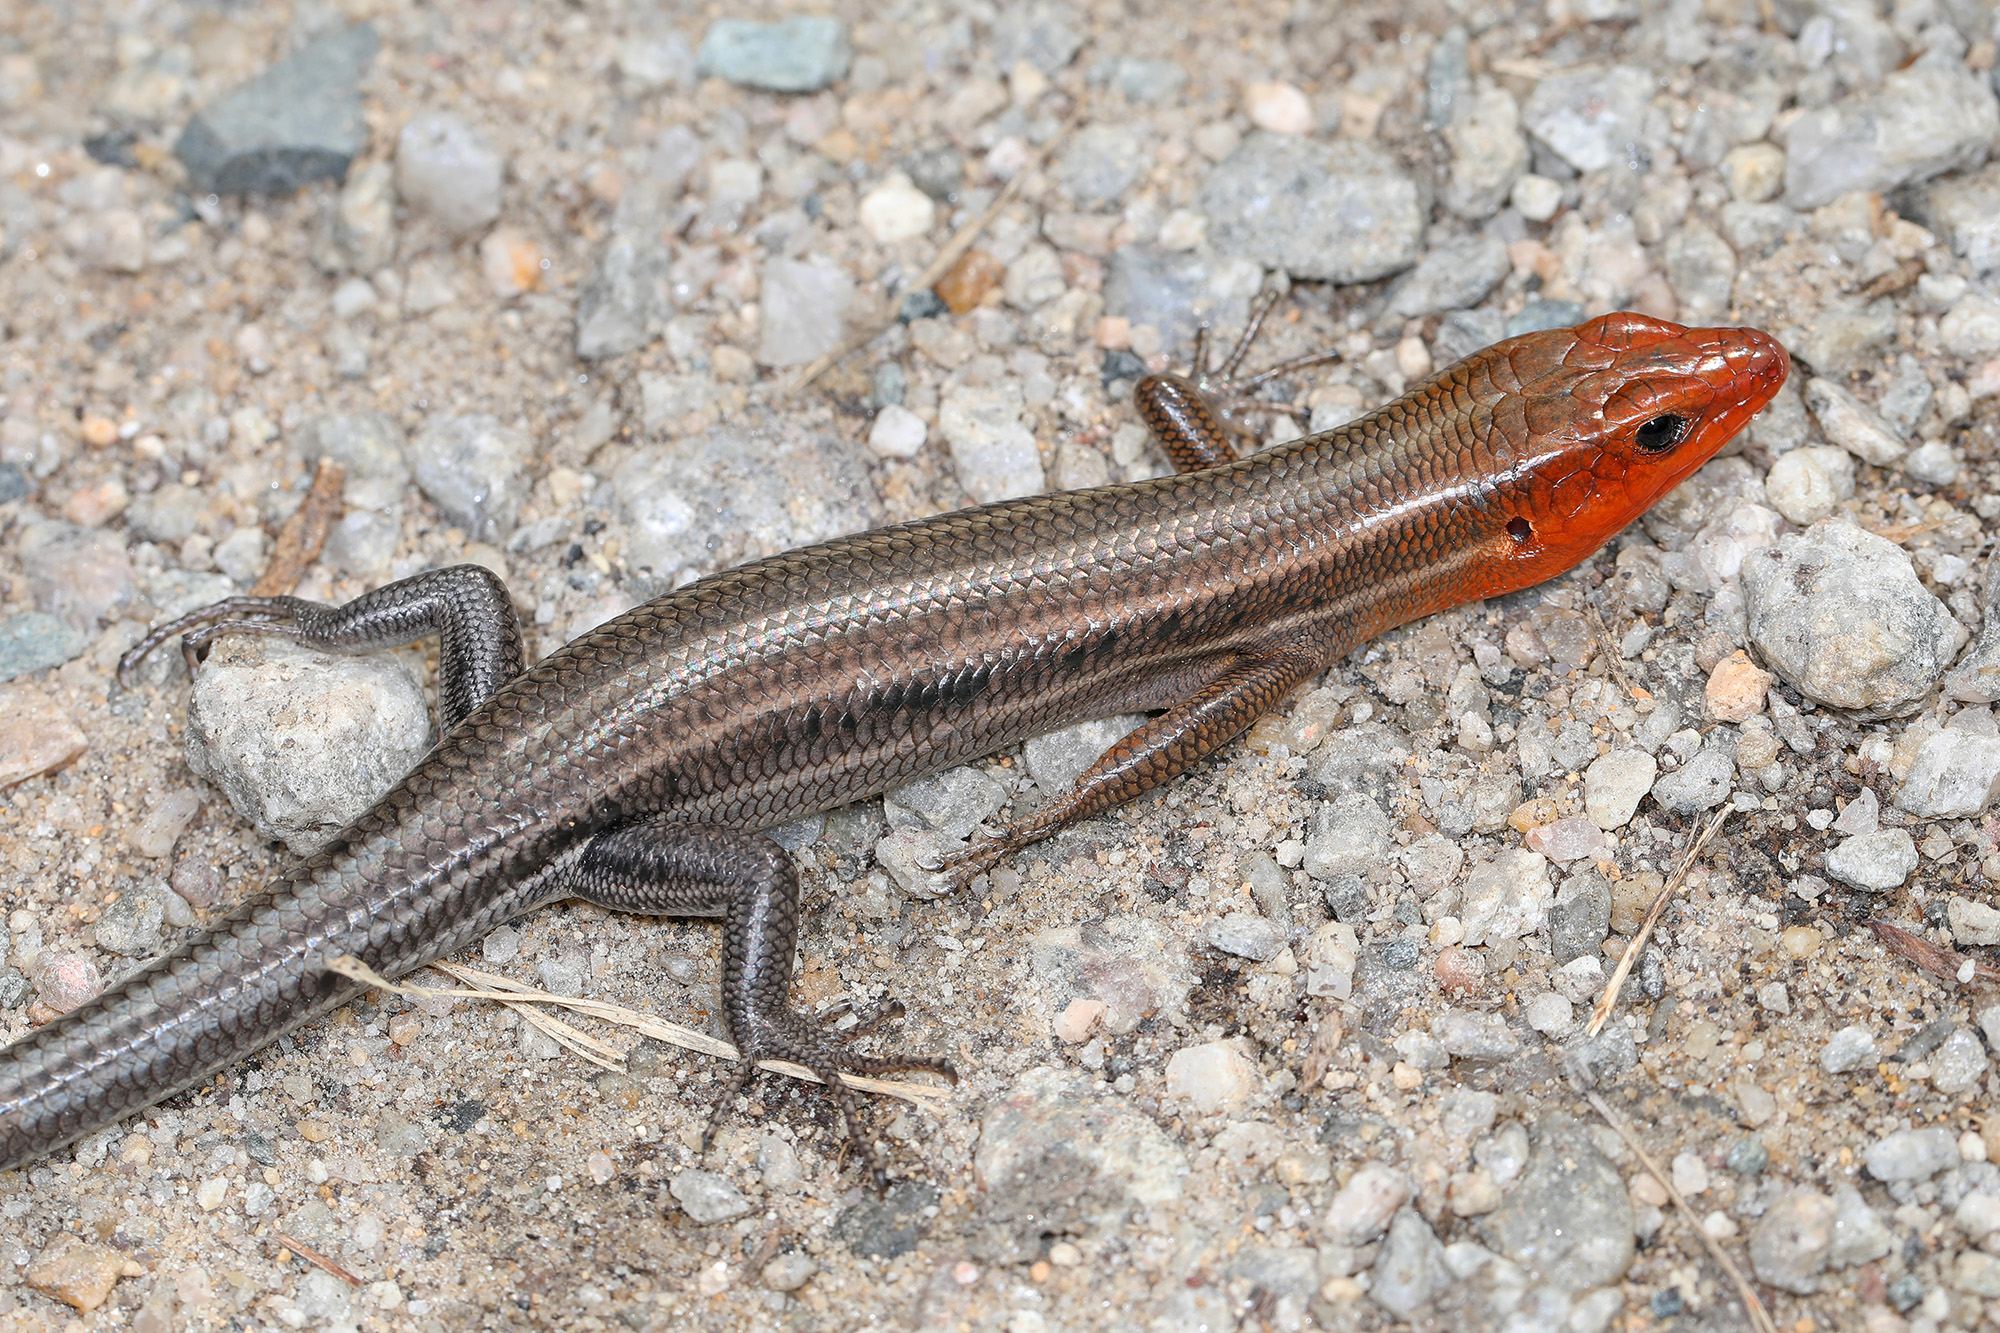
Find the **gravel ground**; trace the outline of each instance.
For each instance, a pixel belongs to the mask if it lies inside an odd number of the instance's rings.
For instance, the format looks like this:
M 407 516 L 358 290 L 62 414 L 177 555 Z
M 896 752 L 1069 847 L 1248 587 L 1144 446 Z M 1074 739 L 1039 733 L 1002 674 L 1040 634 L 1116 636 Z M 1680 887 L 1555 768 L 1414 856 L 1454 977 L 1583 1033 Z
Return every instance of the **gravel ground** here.
M 602 1071 L 487 1002 L 370 998 L 0 1184 L 0 1330 L 277 1328 L 1738 1329 L 1754 1326 L 1724 1254 L 1786 1330 L 2000 1327 L 2000 1012 L 1983 952 L 1998 944 L 2000 603 L 2000 242 L 1994 8 L 1981 0 L 1554 0 L 1533 4 L 840 4 L 812 19 L 596 5 L 164 4 L 8 7 L 0 28 L 0 1039 L 12 1040 L 193 931 L 366 804 L 428 745 L 423 651 L 357 660 L 227 642 L 192 686 L 170 651 L 121 689 L 111 667 L 151 622 L 254 583 L 323 456 L 345 465 L 344 511 L 300 593 L 334 602 L 435 564 L 472 560 L 505 574 L 539 652 L 687 578 L 821 537 L 984 500 L 1164 472 L 1127 402 L 1138 374 L 1186 361 L 1199 323 L 1233 337 L 1260 288 L 1283 294 L 1251 365 L 1331 348 L 1341 360 L 1283 377 L 1244 427 L 1268 442 L 1343 423 L 1498 337 L 1619 309 L 1772 330 L 1799 369 L 1743 440 L 1573 575 L 1396 631 L 1339 666 L 1200 774 L 1030 851 L 960 897 L 932 901 L 912 856 L 1059 791 L 1122 727 L 1096 723 L 787 831 L 809 883 L 800 998 L 909 1007 L 878 1043 L 950 1054 L 966 1077 L 941 1110 L 869 1102 L 898 1183 L 872 1192 L 823 1095 L 767 1077 L 700 1154 L 718 1062 L 607 1028 L 625 1068 Z M 716 1031 L 716 932 L 564 905 L 507 927 L 459 961 Z M 1719 816 L 1596 1037 L 1583 1024 L 1676 865 Z M 932 288 L 918 278 L 952 235 L 998 205 L 977 241 Z M 1949 955 L 1935 976 L 1885 945 L 1876 918 Z M 795 390 L 814 359 L 885 323 L 888 330 Z

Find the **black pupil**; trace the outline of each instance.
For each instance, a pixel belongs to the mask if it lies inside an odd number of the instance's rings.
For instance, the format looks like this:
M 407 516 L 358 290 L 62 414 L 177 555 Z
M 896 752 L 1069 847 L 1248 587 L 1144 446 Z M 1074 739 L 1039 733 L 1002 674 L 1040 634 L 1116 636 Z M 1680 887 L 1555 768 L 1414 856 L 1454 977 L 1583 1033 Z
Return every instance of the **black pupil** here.
M 1651 419 L 1638 428 L 1636 439 L 1639 448 L 1649 453 L 1663 452 L 1673 447 L 1681 438 L 1686 424 L 1684 419 L 1678 415 L 1668 414 Z

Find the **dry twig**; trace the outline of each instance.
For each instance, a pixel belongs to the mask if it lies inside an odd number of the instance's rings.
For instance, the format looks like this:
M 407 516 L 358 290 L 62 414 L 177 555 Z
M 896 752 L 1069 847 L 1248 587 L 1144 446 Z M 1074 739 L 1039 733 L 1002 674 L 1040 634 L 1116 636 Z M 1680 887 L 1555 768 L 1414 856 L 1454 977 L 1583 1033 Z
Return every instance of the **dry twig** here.
M 1668 901 L 1679 891 L 1696 859 L 1732 811 L 1732 806 L 1725 802 L 1685 854 L 1653 903 L 1643 923 L 1626 950 L 1592 1014 L 1588 1035 L 1596 1037 L 1614 1010 L 1622 986 L 1644 948 Z
M 732 1045 L 678 1024 L 607 1001 L 578 997 L 556 996 L 496 974 L 448 963 L 432 963 L 434 967 L 468 984 L 466 989 L 441 989 L 397 985 L 385 979 L 352 955 L 342 955 L 327 962 L 328 969 L 355 981 L 392 993 L 416 999 L 441 998 L 487 999 L 508 1005 L 560 1044 L 599 1066 L 623 1072 L 626 1060 L 621 1050 L 533 1007 L 546 1004 L 570 1009 L 679 1047 L 733 1061 L 741 1057 Z M 949 1102 L 949 1091 L 921 1084 L 843 1074 L 842 1083 L 857 1090 L 900 1098 L 941 1117 Z M 759 1060 L 759 1068 L 812 1082 L 821 1081 L 809 1070 L 784 1060 Z
M 1590 1085 L 1589 1074 L 1574 1058 L 1566 1066 L 1566 1071 L 1574 1087 L 1638 1157 L 1644 1167 L 1661 1185 L 1674 1205 L 1701 1239 L 1711 1256 L 1733 1282 L 1755 1328 L 1761 1333 L 1776 1333 L 1776 1326 L 1750 1283 L 1731 1257 L 1704 1228 L 1690 1205 L 1621 1117 Z M 1710 832 L 1720 824 L 1720 818 L 1710 823 Z
M 1881 918 L 1874 918 L 1865 923 L 1889 948 L 1945 982 L 1962 985 L 2000 983 L 2000 970 L 1987 965 L 1968 955 L 1932 943 Z
M 308 494 L 285 524 L 275 542 L 271 560 L 251 591 L 254 596 L 281 596 L 291 594 L 323 548 L 331 523 L 340 513 L 345 473 L 343 465 L 331 459 L 320 459 Z
M 363 1286 L 362 1279 L 336 1262 L 284 1232 L 277 1232 L 274 1237 L 282 1249 L 291 1253 L 354 1287 Z

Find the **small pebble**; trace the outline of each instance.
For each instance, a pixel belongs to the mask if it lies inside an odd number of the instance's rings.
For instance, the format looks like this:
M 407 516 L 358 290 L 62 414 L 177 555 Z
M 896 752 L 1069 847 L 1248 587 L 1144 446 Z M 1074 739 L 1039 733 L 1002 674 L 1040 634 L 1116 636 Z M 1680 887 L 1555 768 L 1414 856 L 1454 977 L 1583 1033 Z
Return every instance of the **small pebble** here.
M 980 305 L 988 292 L 996 290 L 1006 278 L 1007 267 L 989 253 L 979 249 L 968 249 L 937 282 L 935 289 L 937 295 L 954 314 L 963 314 Z
M 499 217 L 505 163 L 500 154 L 462 118 L 449 112 L 428 112 L 413 117 L 400 131 L 397 142 L 395 184 L 398 197 L 412 208 L 429 216 L 448 232 L 460 235 L 476 232 Z
M 1257 128 L 1280 134 L 1301 135 L 1309 133 L 1314 126 L 1313 108 L 1305 93 L 1295 86 L 1285 82 L 1259 82 L 1249 84 L 1244 91 L 1245 112 Z
M 96 965 L 81 953 L 49 950 L 42 954 L 35 970 L 37 998 L 57 1014 L 70 1012 L 94 998 L 102 990 L 102 981 Z
M 928 427 L 921 417 L 899 404 L 891 403 L 881 408 L 871 426 L 868 438 L 869 447 L 880 456 L 892 458 L 912 458 L 920 452 L 928 436 Z
M 858 218 L 864 230 L 879 244 L 893 244 L 925 235 L 933 224 L 937 206 L 931 196 L 916 187 L 905 173 L 893 172 L 862 198 L 858 210 Z
M 1877 1063 L 1878 1051 L 1873 1034 L 1864 1026 L 1855 1023 L 1838 1031 L 1822 1050 L 1819 1064 L 1829 1073 L 1838 1074 L 1871 1067 Z
M 1709 675 L 1705 690 L 1705 699 L 1710 715 L 1720 722 L 1739 723 L 1763 711 L 1766 693 L 1774 678 L 1771 674 L 1757 667 L 1741 649 L 1721 660 Z

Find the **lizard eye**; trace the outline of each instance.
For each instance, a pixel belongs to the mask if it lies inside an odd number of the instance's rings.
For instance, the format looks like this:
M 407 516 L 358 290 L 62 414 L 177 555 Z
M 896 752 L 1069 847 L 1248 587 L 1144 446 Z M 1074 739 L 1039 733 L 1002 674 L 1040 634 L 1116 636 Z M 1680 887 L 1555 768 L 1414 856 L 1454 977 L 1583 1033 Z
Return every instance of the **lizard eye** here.
M 1642 452 L 1656 455 L 1665 453 L 1681 442 L 1686 433 L 1687 423 L 1686 418 L 1673 414 L 1666 414 L 1648 420 L 1639 427 L 1635 435 L 1635 442 Z

